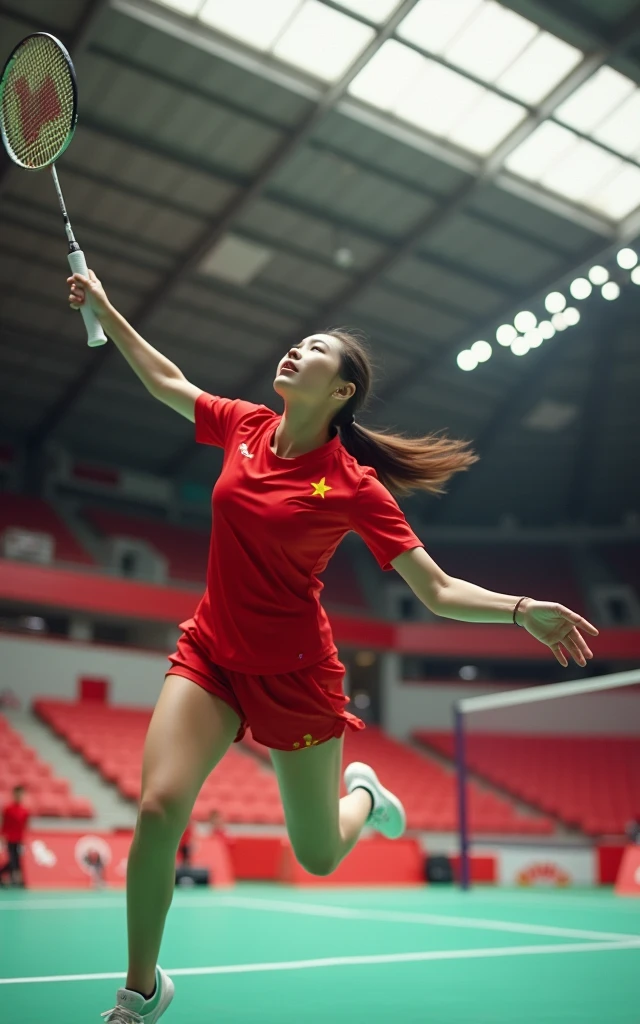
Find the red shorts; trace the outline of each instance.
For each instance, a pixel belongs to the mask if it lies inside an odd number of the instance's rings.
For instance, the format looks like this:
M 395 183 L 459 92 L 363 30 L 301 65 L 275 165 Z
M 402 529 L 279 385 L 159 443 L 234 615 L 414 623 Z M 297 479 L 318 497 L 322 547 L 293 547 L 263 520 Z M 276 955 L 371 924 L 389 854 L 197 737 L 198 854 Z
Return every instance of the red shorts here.
M 229 705 L 240 718 L 240 726 L 234 742 L 240 742 L 249 725 L 255 740 L 273 749 L 292 750 L 314 745 L 342 735 L 347 725 L 354 730 L 365 728 L 363 721 L 344 709 L 349 699 L 343 692 L 344 666 L 334 653 L 315 665 L 283 674 L 262 675 L 242 673 L 216 665 L 211 661 L 193 633 L 183 633 L 177 642 L 177 651 L 168 657 L 175 673 L 190 679 Z

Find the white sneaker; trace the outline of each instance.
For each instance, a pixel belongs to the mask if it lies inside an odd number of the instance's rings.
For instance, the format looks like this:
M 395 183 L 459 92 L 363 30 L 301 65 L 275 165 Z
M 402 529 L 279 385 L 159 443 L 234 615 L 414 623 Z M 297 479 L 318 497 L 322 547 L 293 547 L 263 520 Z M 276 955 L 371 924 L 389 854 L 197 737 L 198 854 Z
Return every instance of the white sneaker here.
M 105 1020 L 105 1024 L 147 1024 L 154 1024 L 162 1015 L 172 1001 L 174 993 L 174 984 L 168 975 L 157 965 L 156 970 L 156 991 L 150 999 L 146 1000 L 142 994 L 122 987 L 117 992 L 117 1002 L 115 1007 L 101 1014 Z
M 361 762 L 351 762 L 344 771 L 344 780 L 348 793 L 359 787 L 363 787 L 371 793 L 373 800 L 373 807 L 366 823 L 390 839 L 397 839 L 404 833 L 406 825 L 406 815 L 401 801 L 392 793 L 381 785 L 375 772 L 369 765 Z

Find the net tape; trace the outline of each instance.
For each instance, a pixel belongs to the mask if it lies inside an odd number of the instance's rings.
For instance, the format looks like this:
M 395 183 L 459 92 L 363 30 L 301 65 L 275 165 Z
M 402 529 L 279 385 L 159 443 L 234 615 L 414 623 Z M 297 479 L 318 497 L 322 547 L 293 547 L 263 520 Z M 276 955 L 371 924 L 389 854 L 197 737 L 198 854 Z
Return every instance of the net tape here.
M 75 97 L 72 73 L 64 54 L 54 40 L 46 36 L 32 36 L 18 48 L 8 69 L 2 93 L 2 126 L 6 144 L 11 158 L 29 169 L 40 169 L 52 164 L 64 149 L 73 130 Z

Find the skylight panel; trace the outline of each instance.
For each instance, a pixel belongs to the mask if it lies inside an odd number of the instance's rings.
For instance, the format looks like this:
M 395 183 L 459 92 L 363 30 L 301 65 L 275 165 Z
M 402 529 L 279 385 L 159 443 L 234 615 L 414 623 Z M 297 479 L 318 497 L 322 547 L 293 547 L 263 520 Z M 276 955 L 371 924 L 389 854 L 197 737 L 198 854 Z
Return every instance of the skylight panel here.
M 557 109 L 555 116 L 564 123 L 582 132 L 590 134 L 599 123 L 629 97 L 635 88 L 632 81 L 608 66 L 603 66 Z
M 492 81 L 511 65 L 538 33 L 538 27 L 526 19 L 491 0 L 487 0 L 475 15 L 443 51 L 448 62 L 488 82 Z
M 272 49 L 274 55 L 329 83 L 341 77 L 375 35 L 372 28 L 315 0 L 305 0 L 304 5 L 295 15 Z M 264 6 L 270 10 L 272 0 Z
M 467 25 L 474 15 L 483 5 L 483 0 L 430 0 L 421 0 L 401 23 L 397 35 L 434 54 L 441 54 L 462 28 Z
M 193 16 L 198 13 L 199 8 L 202 4 L 203 0 L 155 0 L 155 2 L 159 3 L 187 16 Z
M 404 92 L 393 108 L 395 114 L 437 136 L 447 135 L 455 122 L 486 92 L 480 86 L 461 75 L 435 62 L 426 60 L 426 69 L 413 86 Z
M 354 79 L 349 87 L 349 93 L 364 101 L 384 110 L 392 110 L 399 97 L 412 83 L 416 81 L 424 70 L 427 63 L 426 59 L 416 52 L 394 40 L 388 40 Z
M 601 185 L 607 182 L 621 166 L 621 160 L 587 140 L 582 140 L 562 158 L 558 159 L 548 171 L 541 177 L 540 182 L 543 186 L 582 203 Z
M 379 24 L 387 20 L 399 5 L 400 0 L 337 0 L 340 5 L 366 17 L 371 21 Z
M 622 169 L 616 176 L 612 178 L 600 189 L 591 196 L 588 205 L 616 221 L 620 220 L 635 210 L 640 204 L 640 169 L 631 164 L 622 162 Z
M 550 121 L 545 121 L 519 146 L 510 154 L 505 162 L 507 169 L 529 180 L 539 180 L 551 166 L 572 148 L 577 145 L 577 137 L 567 129 Z
M 539 32 L 527 48 L 495 81 L 503 91 L 526 103 L 534 105 L 540 102 L 569 74 L 582 58 L 581 51 L 552 35 L 546 32 Z
M 486 90 L 481 98 L 453 128 L 447 136 L 454 143 L 481 156 L 488 155 L 522 120 L 526 112 L 523 107 Z
M 262 0 L 206 0 L 199 13 L 199 20 L 251 46 L 264 51 L 269 50 L 297 10 L 301 7 L 303 0 L 271 0 L 267 3 Z
M 627 156 L 640 156 L 640 90 L 636 88 L 629 98 L 612 114 L 598 125 L 593 134 L 594 138 L 618 152 Z

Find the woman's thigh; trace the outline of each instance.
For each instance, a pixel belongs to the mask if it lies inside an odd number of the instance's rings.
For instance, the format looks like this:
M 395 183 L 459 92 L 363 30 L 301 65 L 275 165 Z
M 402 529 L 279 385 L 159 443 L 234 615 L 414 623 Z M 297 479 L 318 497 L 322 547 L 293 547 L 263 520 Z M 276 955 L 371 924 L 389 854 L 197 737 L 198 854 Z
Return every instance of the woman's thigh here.
M 188 816 L 205 779 L 224 755 L 236 735 L 239 725 L 238 715 L 225 703 L 194 682 L 177 674 L 169 673 L 166 678 L 151 719 L 144 745 L 141 788 L 141 808 L 151 809 L 159 803 L 164 810 L 175 808 L 180 812 L 180 817 Z
M 338 862 L 340 847 L 339 806 L 343 740 L 342 736 L 317 745 L 295 751 L 269 750 L 278 781 L 288 833 L 297 858 L 306 869 L 318 874 L 330 873 Z

